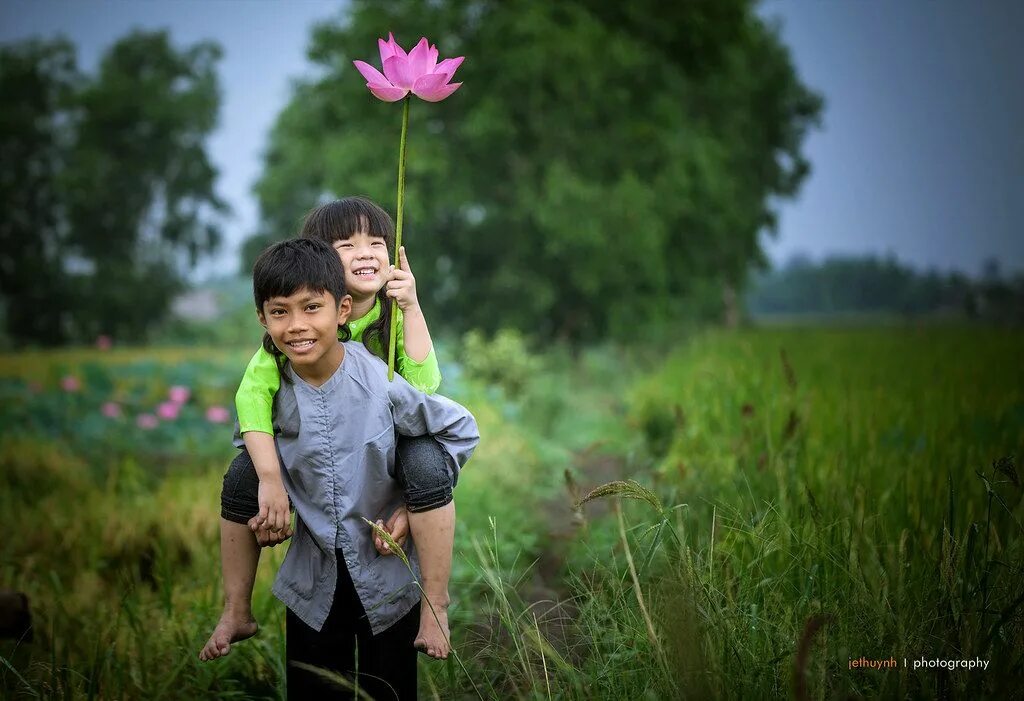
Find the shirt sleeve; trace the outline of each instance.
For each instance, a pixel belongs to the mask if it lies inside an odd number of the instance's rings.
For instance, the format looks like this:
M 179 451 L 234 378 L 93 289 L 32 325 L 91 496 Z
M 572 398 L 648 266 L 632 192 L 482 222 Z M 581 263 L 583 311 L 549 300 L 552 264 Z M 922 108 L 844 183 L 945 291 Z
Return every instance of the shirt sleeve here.
M 396 371 L 415 388 L 429 394 L 435 393 L 440 385 L 442 378 L 433 345 L 425 359 L 418 362 L 406 355 L 404 344 L 404 318 L 399 310 L 398 325 L 396 343 Z
M 255 431 L 274 434 L 272 421 L 274 397 L 280 387 L 280 375 L 275 358 L 261 346 L 249 362 L 235 396 L 235 401 L 240 433 Z
M 465 407 L 444 396 L 424 393 L 416 389 L 400 375 L 396 375 L 393 382 L 388 383 L 388 395 L 392 405 L 395 428 L 399 434 L 409 436 L 431 434 L 448 454 L 456 477 L 460 468 L 468 461 L 479 442 L 479 430 L 474 417 Z

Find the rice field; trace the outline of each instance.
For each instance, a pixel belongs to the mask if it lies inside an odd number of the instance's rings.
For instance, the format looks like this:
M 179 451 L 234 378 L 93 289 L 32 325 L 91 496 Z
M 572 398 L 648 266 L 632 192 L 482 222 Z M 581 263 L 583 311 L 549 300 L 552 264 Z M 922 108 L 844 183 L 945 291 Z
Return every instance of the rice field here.
M 423 698 L 973 698 L 1010 698 L 1024 676 L 1024 564 L 1019 456 L 1024 455 L 1024 333 L 1004 328 L 927 327 L 781 328 L 702 333 L 670 349 L 602 347 L 575 356 L 556 350 L 530 359 L 531 374 L 510 384 L 452 366 L 443 389 L 476 413 L 484 439 L 456 489 L 458 525 L 451 615 L 458 660 L 420 665 Z M 265 551 L 254 598 L 262 632 L 219 662 L 202 664 L 195 657 L 219 615 L 218 502 L 220 478 L 232 454 L 224 416 L 247 351 L 85 351 L 0 356 L 0 508 L 10 528 L 0 545 L 0 587 L 27 593 L 34 617 L 32 641 L 0 640 L 0 690 L 11 698 L 283 698 L 283 608 L 268 592 L 284 547 Z

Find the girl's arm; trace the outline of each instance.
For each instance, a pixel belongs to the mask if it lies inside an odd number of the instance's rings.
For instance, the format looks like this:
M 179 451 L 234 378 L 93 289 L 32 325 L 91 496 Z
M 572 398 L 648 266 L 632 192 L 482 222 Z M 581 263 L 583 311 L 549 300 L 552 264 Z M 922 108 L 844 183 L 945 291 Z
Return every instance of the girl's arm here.
M 242 438 L 253 462 L 259 479 L 258 500 L 260 510 L 255 522 L 256 527 L 264 526 L 276 531 L 284 529 L 288 526 L 290 518 L 288 499 L 281 476 L 280 466 L 274 441 L 272 417 L 274 397 L 280 387 L 280 375 L 275 359 L 262 346 L 250 360 L 236 394 L 236 406 Z
M 398 372 L 417 389 L 430 393 L 434 392 L 440 384 L 441 376 L 428 327 L 417 297 L 414 278 L 403 246 L 399 248 L 400 269 L 392 269 L 387 286 L 387 295 L 398 302 L 399 311 L 396 363 Z

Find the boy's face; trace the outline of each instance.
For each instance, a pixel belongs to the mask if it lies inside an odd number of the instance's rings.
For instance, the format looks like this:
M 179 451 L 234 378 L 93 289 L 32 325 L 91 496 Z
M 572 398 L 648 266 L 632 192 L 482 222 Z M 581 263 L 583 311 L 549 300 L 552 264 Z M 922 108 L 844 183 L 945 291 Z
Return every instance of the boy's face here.
M 362 300 L 374 296 L 384 283 L 390 268 L 386 243 L 384 238 L 362 233 L 354 234 L 347 239 L 334 241 L 333 246 L 339 255 L 345 272 L 346 289 L 356 298 Z
M 351 309 L 351 296 L 345 295 L 339 303 L 330 292 L 319 292 L 303 287 L 288 297 L 274 297 L 265 301 L 258 315 L 261 323 L 269 333 L 276 347 L 284 353 L 300 375 L 317 374 L 323 371 L 333 372 L 343 356 L 342 348 L 338 341 L 338 326 L 347 322 Z

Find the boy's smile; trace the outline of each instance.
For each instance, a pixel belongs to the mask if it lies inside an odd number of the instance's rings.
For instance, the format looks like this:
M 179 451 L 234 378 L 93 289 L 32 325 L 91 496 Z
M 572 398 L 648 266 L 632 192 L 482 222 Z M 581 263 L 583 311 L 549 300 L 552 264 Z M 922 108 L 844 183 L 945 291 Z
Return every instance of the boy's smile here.
M 300 376 L 311 384 L 318 385 L 323 383 L 337 370 L 344 356 L 343 346 L 338 342 L 338 326 L 347 322 L 351 309 L 351 297 L 347 295 L 338 303 L 330 293 L 303 288 L 286 297 L 273 297 L 264 302 L 259 318 L 276 346 L 286 356 Z

